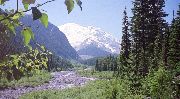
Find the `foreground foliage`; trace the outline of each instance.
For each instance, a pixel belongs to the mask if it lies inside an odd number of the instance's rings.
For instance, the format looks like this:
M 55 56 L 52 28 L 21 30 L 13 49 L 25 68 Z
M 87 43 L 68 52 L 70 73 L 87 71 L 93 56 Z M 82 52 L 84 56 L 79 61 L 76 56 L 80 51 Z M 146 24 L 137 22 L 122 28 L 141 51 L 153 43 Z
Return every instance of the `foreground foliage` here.
M 16 5 L 16 9 L 6 9 L 0 8 L 0 36 L 2 40 L 0 40 L 0 46 L 1 44 L 0 51 L 0 79 L 7 79 L 8 81 L 17 80 L 21 79 L 21 77 L 32 75 L 32 72 L 36 71 L 41 70 L 48 67 L 48 57 L 50 53 L 46 50 L 42 48 L 39 49 L 38 47 L 32 50 L 32 46 L 30 44 L 31 41 L 34 40 L 34 34 L 31 28 L 31 26 L 27 26 L 21 22 L 20 21 L 21 18 L 28 12 L 32 11 L 31 14 L 32 12 L 33 21 L 38 20 L 47 28 L 48 26 L 48 15 L 44 13 L 40 13 L 42 12 L 38 8 L 48 3 L 55 1 L 56 0 L 48 0 L 43 2 L 45 3 L 39 4 L 38 5 L 37 0 L 16 0 L 14 4 Z M 22 37 L 23 37 L 23 40 L 25 47 L 21 48 L 27 50 L 25 51 L 20 51 L 20 50 L 16 52 L 15 50 L 6 51 L 5 52 L 6 48 L 11 49 L 10 46 L 16 41 L 11 41 L 11 39 L 16 37 L 17 32 L 20 32 Z M 75 1 L 82 11 L 82 2 L 79 0 L 65 0 L 65 5 L 67 6 L 68 14 L 73 10 Z M 0 0 L 0 6 L 6 6 L 7 2 L 12 2 L 14 1 L 6 0 Z M 17 27 L 18 28 L 21 27 L 22 29 L 21 31 L 17 31 Z M 19 5 L 21 4 L 25 6 L 23 8 Z M 18 42 L 19 45 L 22 42 Z M 13 47 L 16 48 L 16 46 Z
M 139 99 L 144 97 L 141 95 L 137 95 L 133 96 L 128 89 L 123 89 L 129 86 L 128 85 L 125 81 L 119 80 L 118 81 L 114 80 L 109 80 L 111 81 L 105 80 L 96 80 L 98 81 L 91 82 L 86 86 L 82 87 L 78 87 L 69 89 L 61 90 L 49 90 L 45 91 L 33 92 L 32 93 L 23 95 L 20 99 L 54 99 L 125 99 L 123 98 L 130 99 L 132 97 L 134 97 L 134 99 Z
M 22 77 L 24 76 L 28 76 L 32 74 L 30 73 L 36 71 L 47 68 L 48 57 L 49 53 L 44 49 L 41 51 L 40 51 L 37 49 L 33 50 L 32 50 L 27 53 L 23 53 L 19 54 L 11 55 L 6 58 L 6 60 L 1 63 L 0 64 L 0 79 L 6 78 L 7 79 L 10 81 L 11 80 L 18 80 Z
M 51 76 L 49 72 L 45 71 L 38 71 L 40 72 L 35 72 L 34 71 L 33 76 L 27 77 L 23 77 L 19 80 L 8 81 L 8 80 L 4 78 L 5 79 L 0 79 L 0 88 L 14 87 L 25 86 L 33 86 L 42 85 L 44 83 L 48 82 L 51 78 Z
M 172 74 L 168 71 L 166 70 L 162 67 L 161 67 L 157 70 L 159 71 L 153 71 L 150 73 L 149 74 L 144 80 L 143 83 L 143 89 L 144 87 L 143 91 L 145 92 L 144 94 L 148 95 L 154 98 L 163 99 L 170 99 L 174 97 L 172 97 L 174 92 L 175 96 L 176 94 L 175 90 L 173 90 L 172 81 L 171 83 L 172 79 Z

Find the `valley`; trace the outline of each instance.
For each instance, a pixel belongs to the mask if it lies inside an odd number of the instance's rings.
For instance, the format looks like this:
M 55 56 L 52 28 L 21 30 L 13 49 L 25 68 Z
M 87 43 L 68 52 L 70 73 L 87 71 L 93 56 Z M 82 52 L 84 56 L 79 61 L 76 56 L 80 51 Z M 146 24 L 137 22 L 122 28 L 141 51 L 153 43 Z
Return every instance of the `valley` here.
M 180 99 L 180 13 L 180 2 L 177 0 L 170 1 L 166 0 L 110 0 L 105 1 L 101 0 L 28 0 L 0 0 L 0 99 Z

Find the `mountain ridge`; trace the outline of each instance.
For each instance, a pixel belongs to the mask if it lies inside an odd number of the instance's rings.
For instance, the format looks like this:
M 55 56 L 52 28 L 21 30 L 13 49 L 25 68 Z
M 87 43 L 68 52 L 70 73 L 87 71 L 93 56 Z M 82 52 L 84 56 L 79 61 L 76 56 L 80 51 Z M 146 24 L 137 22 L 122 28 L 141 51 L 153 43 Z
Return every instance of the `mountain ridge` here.
M 48 26 L 49 27 L 45 28 L 44 25 L 42 25 L 40 21 L 38 20 L 33 21 L 33 20 L 31 15 L 25 15 L 21 20 L 21 22 L 24 22 L 22 23 L 28 26 L 31 26 L 32 30 L 33 31 L 35 36 L 35 40 L 33 40 L 42 45 L 43 45 L 49 50 L 55 54 L 64 58 L 69 59 L 78 60 L 79 58 L 79 56 L 75 50 L 70 44 L 67 38 L 63 32 L 59 30 L 59 28 L 51 23 L 49 21 Z
M 108 53 L 104 53 L 104 57 L 105 56 L 109 54 L 118 54 L 120 47 L 119 49 L 120 44 L 118 40 L 114 37 L 113 38 L 112 34 L 104 31 L 102 29 L 91 26 L 86 26 L 88 27 L 83 26 L 73 23 L 68 23 L 57 27 L 62 31 L 63 31 L 68 39 L 68 40 L 72 46 L 73 47 L 75 48 L 77 52 L 81 51 L 82 52 L 77 54 L 82 55 L 82 53 L 86 53 L 81 50 L 84 49 L 84 51 L 88 50 L 88 48 L 96 47 L 96 49 L 98 49 L 102 50 Z M 90 56 L 91 56 L 93 52 L 89 52 Z M 95 55 L 95 57 L 101 56 L 103 55 Z M 88 54 L 87 52 L 86 56 Z

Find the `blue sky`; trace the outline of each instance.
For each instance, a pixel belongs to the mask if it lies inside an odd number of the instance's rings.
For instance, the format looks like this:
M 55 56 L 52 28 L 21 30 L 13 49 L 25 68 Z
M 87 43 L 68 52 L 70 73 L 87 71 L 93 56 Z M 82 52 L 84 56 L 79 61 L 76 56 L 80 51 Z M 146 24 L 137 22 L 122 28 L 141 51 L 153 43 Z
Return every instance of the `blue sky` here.
M 83 3 L 82 8 L 83 6 L 83 11 L 80 11 L 80 8 L 76 5 L 73 11 L 69 14 L 67 14 L 66 5 L 65 7 L 64 0 L 57 0 L 53 2 L 52 2 L 41 7 L 39 8 L 41 9 L 46 10 L 49 17 L 49 21 L 57 26 L 64 25 L 62 24 L 69 23 L 75 23 L 79 24 L 83 26 L 93 26 L 98 27 L 105 31 L 112 33 L 115 36 L 120 39 L 121 37 L 121 31 L 123 14 L 122 14 L 125 7 L 126 6 L 127 7 L 127 11 L 129 16 L 132 16 L 131 12 L 132 4 L 132 0 L 81 0 Z M 166 4 L 165 11 L 169 14 L 168 18 L 165 18 L 170 22 L 172 19 L 172 14 L 173 10 L 177 10 L 178 8 L 178 3 L 180 3 L 180 0 L 166 0 Z M 16 4 L 15 2 L 16 0 L 11 1 L 13 2 L 8 2 L 6 6 L 4 7 L 9 8 L 16 8 L 15 5 Z M 37 3 L 42 3 L 48 0 L 35 0 L 39 2 Z

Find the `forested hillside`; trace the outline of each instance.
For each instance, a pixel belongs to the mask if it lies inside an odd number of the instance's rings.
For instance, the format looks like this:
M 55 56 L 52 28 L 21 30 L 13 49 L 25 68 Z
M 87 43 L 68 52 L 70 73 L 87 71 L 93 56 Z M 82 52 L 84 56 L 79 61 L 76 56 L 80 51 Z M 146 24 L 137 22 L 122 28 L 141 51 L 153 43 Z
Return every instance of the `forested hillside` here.
M 33 17 L 29 15 L 25 15 L 21 20 L 22 23 L 27 26 L 31 26 L 32 30 L 34 33 L 34 38 L 35 38 L 33 42 L 32 41 L 32 45 L 34 41 L 35 42 L 41 44 L 39 45 L 44 45 L 46 48 L 52 52 L 57 55 L 67 59 L 71 59 L 78 60 L 79 58 L 79 56 L 75 50 L 69 43 L 64 33 L 59 30 L 56 26 L 50 23 L 48 23 L 48 27 L 47 28 L 42 25 L 39 20 L 35 21 L 33 21 Z

